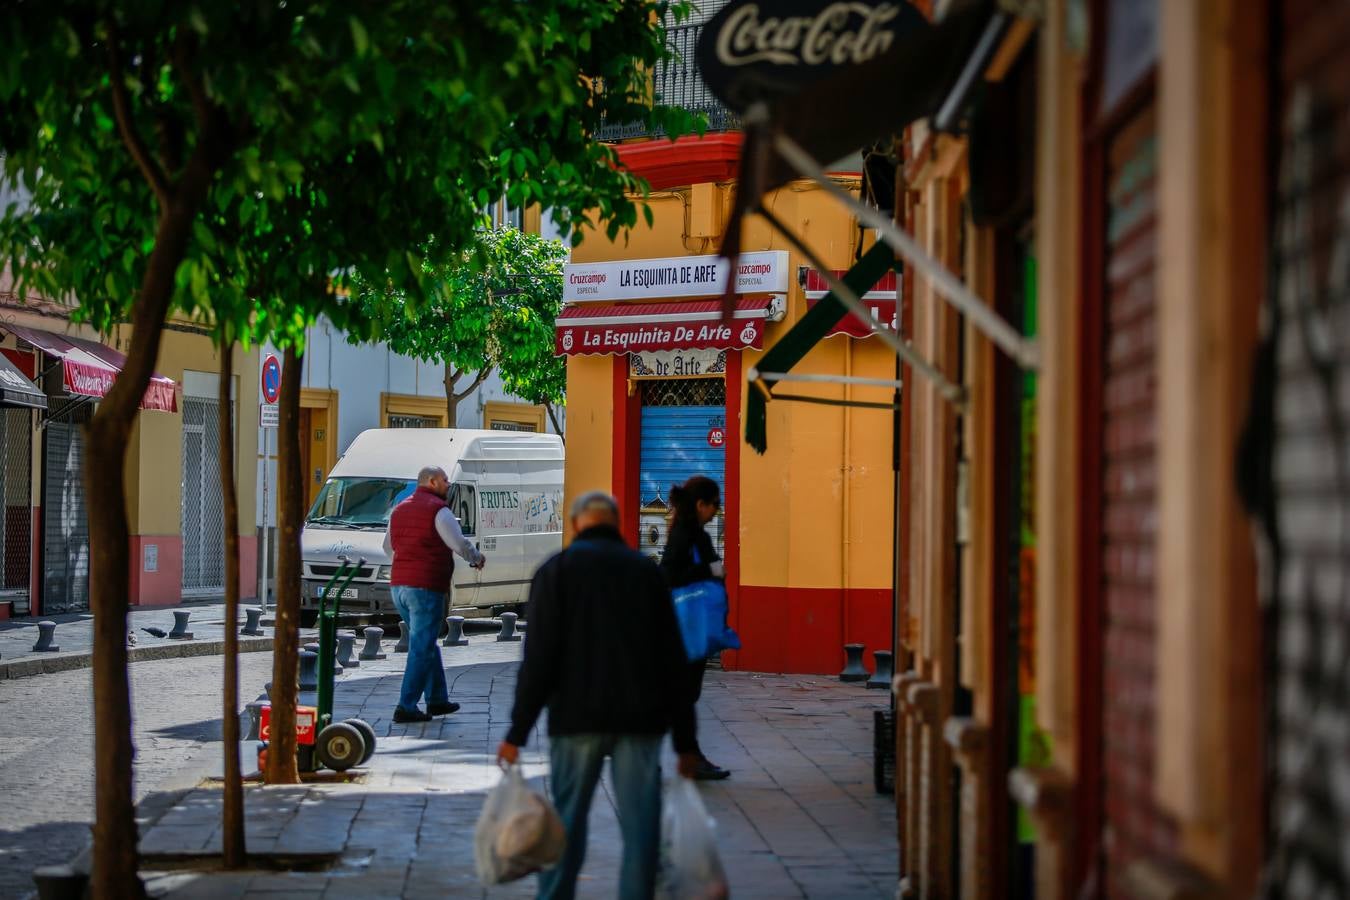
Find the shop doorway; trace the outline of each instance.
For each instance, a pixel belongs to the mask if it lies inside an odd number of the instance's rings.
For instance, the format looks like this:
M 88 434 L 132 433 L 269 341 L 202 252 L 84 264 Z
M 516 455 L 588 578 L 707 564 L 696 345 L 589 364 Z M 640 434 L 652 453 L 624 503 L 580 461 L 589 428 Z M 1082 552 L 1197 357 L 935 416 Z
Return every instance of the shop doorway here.
M 46 422 L 43 491 L 42 615 L 85 611 L 89 609 L 89 533 L 82 470 L 85 437 L 82 427 L 92 415 L 92 403 L 81 402 L 67 405 Z
M 305 388 L 301 393 L 301 408 L 299 412 L 299 428 L 301 468 L 304 486 L 305 510 L 311 509 L 329 473 L 337 461 L 336 444 L 337 434 L 337 391 Z M 401 427 L 411 427 L 413 423 L 403 422 Z
M 207 596 L 223 594 L 224 574 L 224 526 L 220 479 L 219 436 L 219 400 L 207 397 L 185 396 L 183 405 L 181 530 L 183 545 L 182 591 L 184 596 L 198 595 Z
M 703 475 L 716 481 L 722 489 L 724 506 L 707 526 L 719 555 L 725 556 L 724 525 L 726 494 L 725 476 L 726 444 L 726 383 L 722 377 L 647 380 L 642 382 L 641 399 L 639 477 L 639 547 L 645 553 L 659 560 L 666 538 L 667 498 L 671 487 L 695 475 Z
M 28 409 L 9 408 L 0 412 L 3 430 L 0 434 L 0 490 L 4 497 L 4 515 L 0 525 L 0 578 L 0 598 L 12 602 L 14 614 L 25 615 L 31 614 L 30 599 L 32 548 L 32 475 L 31 471 L 32 453 L 33 415 Z

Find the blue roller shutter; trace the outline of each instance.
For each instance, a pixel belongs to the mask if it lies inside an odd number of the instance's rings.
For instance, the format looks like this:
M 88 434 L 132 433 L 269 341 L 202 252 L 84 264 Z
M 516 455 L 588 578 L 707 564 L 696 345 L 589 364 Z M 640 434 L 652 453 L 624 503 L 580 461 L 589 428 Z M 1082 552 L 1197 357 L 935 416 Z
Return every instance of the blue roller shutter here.
M 683 482 L 693 475 L 705 475 L 723 485 L 725 466 L 725 446 L 712 446 L 709 441 L 709 433 L 714 429 L 725 430 L 725 408 L 718 406 L 690 406 L 686 407 L 643 407 L 641 420 L 640 497 L 644 508 L 658 500 L 664 502 L 672 485 Z

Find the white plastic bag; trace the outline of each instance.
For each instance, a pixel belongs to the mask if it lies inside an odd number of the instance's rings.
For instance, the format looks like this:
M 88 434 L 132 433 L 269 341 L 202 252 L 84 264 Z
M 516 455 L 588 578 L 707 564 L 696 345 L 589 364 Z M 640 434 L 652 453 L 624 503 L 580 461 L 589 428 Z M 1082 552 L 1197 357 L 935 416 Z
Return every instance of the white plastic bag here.
M 475 861 L 477 874 L 482 884 L 486 886 L 517 880 L 537 871 L 551 867 L 561 859 L 565 843 L 564 826 L 558 814 L 546 797 L 528 787 L 518 765 L 510 765 L 486 799 L 475 828 Z
M 729 884 L 716 847 L 715 823 L 709 816 L 693 780 L 676 776 L 667 792 L 662 815 L 661 866 L 656 894 L 657 900 L 726 900 L 729 896 Z

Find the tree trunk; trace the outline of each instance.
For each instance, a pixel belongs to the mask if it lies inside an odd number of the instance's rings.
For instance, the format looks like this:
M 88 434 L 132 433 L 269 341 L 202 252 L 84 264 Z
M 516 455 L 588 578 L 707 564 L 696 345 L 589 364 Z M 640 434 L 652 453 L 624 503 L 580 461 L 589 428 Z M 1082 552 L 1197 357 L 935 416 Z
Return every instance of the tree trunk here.
M 457 428 L 457 413 L 460 397 L 455 391 L 455 386 L 463 373 L 454 370 L 448 362 L 444 366 L 444 376 L 443 381 L 447 406 L 447 428 Z
M 459 403 L 468 397 L 482 385 L 490 375 L 493 369 L 493 365 L 488 365 L 478 371 L 473 381 L 465 390 L 457 392 L 453 389 L 465 372 L 453 370 L 448 362 L 445 366 L 444 382 L 447 401 L 447 409 L 449 420 L 448 427 L 457 428 L 457 411 Z
M 125 489 L 125 467 L 132 426 L 156 364 L 165 320 L 174 291 L 176 270 L 184 257 L 192 223 L 205 197 L 215 169 L 214 148 L 195 155 L 184 171 L 170 206 L 163 210 L 156 227 L 155 243 L 131 314 L 132 332 L 124 366 L 88 424 L 84 464 L 90 544 L 89 594 L 94 620 L 92 671 L 95 736 L 94 743 L 95 820 L 90 886 L 93 900 L 122 900 L 146 896 L 138 874 L 138 832 L 134 812 L 132 724 L 127 668 L 127 620 L 130 567 L 130 540 Z
M 234 342 L 222 340 L 218 417 L 220 472 L 223 505 L 225 554 L 224 669 L 222 729 L 224 747 L 223 826 L 223 862 L 226 869 L 242 868 L 246 861 L 243 792 L 239 758 L 240 735 L 238 669 L 238 618 L 240 591 L 239 514 L 234 472 L 235 465 L 232 386 Z
M 558 419 L 555 409 L 554 403 L 545 403 L 544 405 L 549 418 L 553 426 L 565 447 L 565 437 L 563 433 L 563 428 Z
M 270 785 L 299 783 L 296 749 L 295 721 L 296 717 L 301 575 L 300 531 L 304 514 L 304 476 L 300 469 L 300 442 L 299 437 L 301 357 L 293 345 L 285 349 L 279 400 L 278 446 L 278 517 L 276 563 L 276 589 L 273 685 L 271 693 L 271 715 L 266 780 Z

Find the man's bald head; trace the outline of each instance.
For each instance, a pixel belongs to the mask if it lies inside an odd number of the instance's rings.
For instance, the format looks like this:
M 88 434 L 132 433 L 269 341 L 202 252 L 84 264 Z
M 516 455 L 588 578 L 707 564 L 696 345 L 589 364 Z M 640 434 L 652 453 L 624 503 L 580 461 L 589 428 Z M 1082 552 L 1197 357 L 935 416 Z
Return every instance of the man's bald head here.
M 592 491 L 581 495 L 572 504 L 571 517 L 574 534 L 599 525 L 606 525 L 617 528 L 619 524 L 619 512 L 617 502 L 610 494 L 600 491 Z
M 444 469 L 438 466 L 425 466 L 418 473 L 418 485 L 429 489 L 442 498 L 447 496 L 449 485 L 448 477 Z

